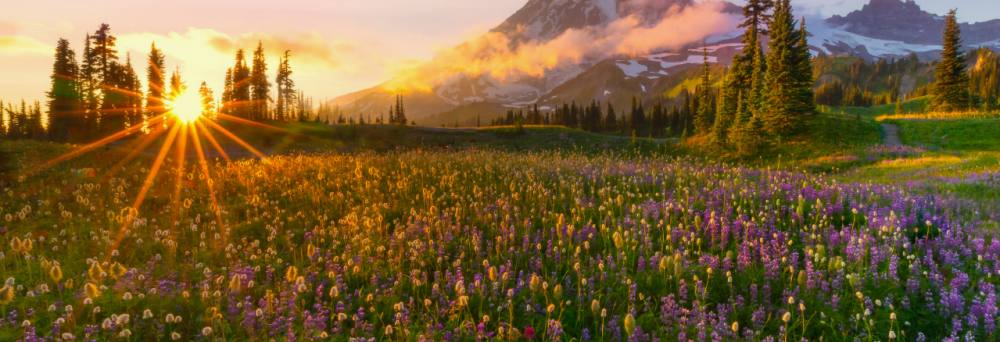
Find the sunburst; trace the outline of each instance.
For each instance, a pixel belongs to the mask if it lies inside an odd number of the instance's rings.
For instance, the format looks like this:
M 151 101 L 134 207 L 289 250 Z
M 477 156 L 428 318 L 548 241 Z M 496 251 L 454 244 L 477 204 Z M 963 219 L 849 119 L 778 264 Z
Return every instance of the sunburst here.
M 185 92 L 167 101 L 165 105 L 169 109 L 168 113 L 185 124 L 190 124 L 202 117 L 202 113 L 205 111 L 205 107 L 197 93 L 191 92 Z
M 292 134 L 302 134 L 281 128 L 224 114 L 217 111 L 208 111 L 201 97 L 197 92 L 180 92 L 159 100 L 164 106 L 146 108 L 150 110 L 160 110 L 162 114 L 152 117 L 140 125 L 135 125 L 31 168 L 22 172 L 20 176 L 29 176 L 43 170 L 80 156 L 128 136 L 138 134 L 145 134 L 128 144 L 129 153 L 105 174 L 101 178 L 101 182 L 107 181 L 160 137 L 166 135 L 132 205 L 123 209 L 121 221 L 125 228 L 140 215 L 140 208 L 149 193 L 160 170 L 171 151 L 175 154 L 177 173 L 175 189 L 180 189 L 186 161 L 187 139 L 191 139 L 204 177 L 218 222 L 222 222 L 221 217 L 201 138 L 205 138 L 221 157 L 228 163 L 232 162 L 228 155 L 212 134 L 209 128 L 227 137 L 260 158 L 264 164 L 268 162 L 267 157 L 259 151 L 213 120 L 224 120 L 257 127 L 277 130 Z M 260 101 L 242 101 L 229 104 L 225 108 L 229 109 L 257 104 Z M 143 95 L 123 91 L 119 92 L 128 96 L 140 97 Z M 115 249 L 121 240 L 120 235 L 110 247 Z M 181 203 L 172 203 L 171 208 L 179 208 Z M 174 202 L 179 200 L 179 194 L 174 194 Z

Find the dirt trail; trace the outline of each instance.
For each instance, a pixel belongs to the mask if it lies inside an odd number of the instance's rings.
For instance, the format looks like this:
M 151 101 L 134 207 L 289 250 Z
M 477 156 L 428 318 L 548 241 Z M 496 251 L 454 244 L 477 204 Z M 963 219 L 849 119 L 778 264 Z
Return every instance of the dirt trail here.
M 902 145 L 901 141 L 899 137 L 899 128 L 895 125 L 882 123 L 884 124 L 880 124 L 885 132 L 884 144 L 892 146 L 897 146 Z

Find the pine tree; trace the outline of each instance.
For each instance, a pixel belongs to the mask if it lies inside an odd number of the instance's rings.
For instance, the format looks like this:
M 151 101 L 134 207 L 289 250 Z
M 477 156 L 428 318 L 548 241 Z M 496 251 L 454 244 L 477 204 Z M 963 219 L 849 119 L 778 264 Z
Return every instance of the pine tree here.
M 703 47 L 703 67 L 702 71 L 701 84 L 699 88 L 700 105 L 697 113 L 695 119 L 696 134 L 701 135 L 707 134 L 710 132 L 712 125 L 712 106 L 708 105 L 710 101 L 710 89 L 711 85 L 710 80 L 710 67 L 708 61 L 707 47 Z
M 81 96 L 78 92 L 79 87 L 76 81 L 76 77 L 79 72 L 74 51 L 70 48 L 69 43 L 66 39 L 60 39 L 57 44 L 52 76 L 50 78 L 52 83 L 51 90 L 47 93 L 48 101 L 48 126 L 51 133 L 50 140 L 57 142 L 69 142 L 71 137 L 70 131 L 80 124 L 74 121 L 78 117 L 75 113 L 78 109 Z M 2 114 L 2 104 L 0 104 L 0 114 Z
M 123 67 L 120 88 L 126 91 L 126 96 L 124 100 L 124 108 L 126 108 L 126 121 L 129 126 L 141 125 L 144 119 L 143 94 L 141 83 L 138 75 L 135 71 L 132 65 L 130 56 L 127 52 L 126 63 Z
M 40 101 L 36 101 L 28 113 L 29 130 L 28 130 L 30 139 L 41 141 L 45 139 L 46 135 L 46 131 L 43 123 L 41 105 Z
M 968 91 L 969 77 L 967 70 L 965 54 L 961 51 L 962 43 L 961 31 L 956 16 L 956 10 L 951 10 L 946 17 L 943 32 L 943 50 L 941 54 L 941 60 L 937 65 L 935 74 L 936 78 L 934 105 L 935 109 L 941 111 L 963 111 L 968 109 L 970 96 Z
M 731 104 L 738 101 L 738 93 L 734 94 L 737 90 L 732 86 L 732 74 L 725 76 L 720 94 L 717 111 L 712 130 L 712 140 L 717 147 L 724 149 L 729 143 L 729 135 L 732 122 L 736 114 L 736 109 Z
M 403 96 L 401 94 L 397 96 L 396 117 L 400 124 L 406 125 L 408 119 L 407 118 L 405 112 L 405 108 Z
M 198 92 L 201 99 L 203 111 L 202 115 L 210 119 L 214 119 L 215 108 L 214 101 L 214 94 L 212 90 L 208 87 L 206 82 L 203 81 L 200 87 Z
M 227 68 L 227 71 L 225 75 L 223 92 L 220 99 L 221 103 L 219 110 L 220 113 L 228 114 L 232 114 L 233 88 L 233 75 L 232 68 Z
M 148 120 L 165 112 L 163 101 L 165 97 L 166 87 L 164 72 L 165 70 L 165 57 L 161 50 L 157 49 L 155 43 L 152 43 L 150 52 L 146 59 L 148 64 L 146 69 L 147 77 L 147 89 L 145 119 Z
M 772 10 L 775 6 L 774 0 L 749 0 L 747 4 L 743 8 L 744 21 L 738 28 L 748 28 L 747 32 L 751 32 L 750 28 L 762 35 L 770 35 L 765 25 L 770 22 L 772 16 L 768 14 L 768 11 Z M 747 42 L 746 38 L 749 38 L 745 36 L 743 42 Z
M 4 104 L 3 100 L 0 100 L 0 141 L 4 140 L 6 138 L 7 134 L 7 129 L 5 124 L 4 113 Z
M 605 120 L 604 119 L 606 130 L 612 132 L 619 130 L 618 129 L 618 119 L 616 115 L 615 111 L 611 102 L 609 101 L 607 105 L 607 112 Z
M 92 37 L 88 34 L 85 39 L 85 47 L 82 56 L 82 63 L 78 79 L 81 84 L 81 89 L 84 115 L 82 133 L 82 137 L 84 141 L 88 140 L 97 134 L 98 122 L 100 100 L 98 96 L 100 87 L 99 84 L 99 66 L 98 57 L 91 45 Z M 11 128 L 15 127 L 11 124 Z
M 808 42 L 808 35 L 805 22 L 805 17 L 802 17 L 798 32 L 799 38 L 794 48 L 793 74 L 794 84 L 793 92 L 794 104 L 793 112 L 804 114 L 815 113 L 816 107 L 815 94 L 812 87 L 815 83 L 815 77 L 813 72 L 812 57 Z
M 290 77 L 292 73 L 289 62 L 290 51 L 286 50 L 282 59 L 280 59 L 275 84 L 278 87 L 277 92 L 276 119 L 280 121 L 284 121 L 289 119 L 288 110 L 289 103 L 295 99 L 295 83 Z
M 181 75 L 178 69 L 173 72 L 170 79 L 170 86 L 169 84 L 170 92 L 169 96 L 172 98 L 175 98 L 181 95 L 185 91 L 187 87 L 181 78 Z
M 249 82 L 251 87 L 251 100 L 252 102 L 250 114 L 253 120 L 260 121 L 269 119 L 269 114 L 270 90 L 271 84 L 266 76 L 267 66 L 261 41 L 259 41 L 258 46 L 254 52 L 252 64 L 252 76 Z
M 781 136 L 793 134 L 800 128 L 803 117 L 809 109 L 805 99 L 805 94 L 812 95 L 811 88 L 807 90 L 803 89 L 807 75 L 802 75 L 805 64 L 809 63 L 809 59 L 803 56 L 800 46 L 803 40 L 801 31 L 795 29 L 795 21 L 789 0 L 780 0 L 776 6 L 774 15 L 770 24 L 771 35 L 768 44 L 770 52 L 768 54 L 761 105 L 763 110 L 763 115 L 755 115 L 762 123 L 769 134 Z
M 896 101 L 895 114 L 900 115 L 904 114 L 904 111 L 902 105 L 902 101 Z
M 100 87 L 100 101 L 99 112 L 100 132 L 114 132 L 124 129 L 126 122 L 127 95 L 122 91 L 123 85 L 127 83 L 126 69 L 118 61 L 116 46 L 117 38 L 112 35 L 108 24 L 101 24 L 99 28 L 90 38 L 93 43 L 92 53 L 96 56 L 96 64 L 95 68 Z
M 236 54 L 234 67 L 232 69 L 232 84 L 231 103 L 232 111 L 234 116 L 246 119 L 250 119 L 250 86 L 249 82 L 250 74 L 250 70 L 247 65 L 243 48 L 239 49 Z

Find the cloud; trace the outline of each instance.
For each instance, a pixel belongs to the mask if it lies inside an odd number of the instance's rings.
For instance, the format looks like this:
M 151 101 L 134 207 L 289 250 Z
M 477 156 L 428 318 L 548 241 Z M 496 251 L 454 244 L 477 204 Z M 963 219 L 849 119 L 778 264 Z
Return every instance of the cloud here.
M 29 37 L 12 35 L 14 36 L 0 36 L 0 54 L 5 55 L 12 55 L 16 56 L 23 55 L 33 55 L 35 54 L 50 55 L 54 53 L 54 47 Z
M 657 22 L 649 23 L 643 17 L 630 16 L 616 20 L 605 26 L 568 30 L 558 37 L 546 42 L 533 41 L 511 49 L 511 39 L 501 33 L 491 32 L 479 38 L 444 52 L 432 61 L 414 68 L 401 70 L 398 76 L 386 84 L 387 90 L 394 91 L 420 90 L 428 91 L 457 77 L 485 75 L 504 81 L 516 81 L 524 77 L 538 77 L 553 69 L 578 64 L 585 60 L 595 61 L 622 55 L 641 55 L 664 49 L 677 48 L 715 34 L 720 34 L 735 30 L 739 18 L 722 12 L 722 4 L 715 2 L 699 2 L 681 9 L 673 7 Z
M 13 35 L 13 34 L 17 33 L 17 27 L 15 26 L 11 23 L 4 22 L 0 22 L 0 36 L 9 35 Z
M 335 70 L 347 67 L 347 58 L 359 52 L 355 43 L 348 41 L 329 41 L 317 33 L 312 33 L 297 33 L 286 36 L 260 33 L 250 33 L 233 37 L 222 35 L 216 36 L 207 42 L 211 46 L 221 53 L 232 54 L 238 47 L 250 47 L 255 48 L 258 42 L 269 49 L 282 53 L 289 49 L 297 62 L 318 66 L 331 70 Z
M 127 34 L 119 35 L 119 45 L 126 49 L 144 53 L 148 53 L 151 44 L 155 42 L 158 48 L 162 49 L 167 57 L 177 59 L 190 67 L 199 68 L 210 66 L 219 73 L 223 73 L 225 69 L 233 65 L 237 49 L 243 48 L 249 60 L 259 41 L 263 46 L 272 71 L 276 68 L 277 60 L 287 50 L 291 51 L 293 69 L 300 68 L 313 71 L 351 71 L 360 69 L 366 57 L 354 42 L 328 40 L 318 33 L 291 33 L 280 35 L 254 32 L 237 35 L 231 35 L 210 29 L 189 28 L 187 32 L 182 33 L 174 32 L 164 35 L 149 33 Z

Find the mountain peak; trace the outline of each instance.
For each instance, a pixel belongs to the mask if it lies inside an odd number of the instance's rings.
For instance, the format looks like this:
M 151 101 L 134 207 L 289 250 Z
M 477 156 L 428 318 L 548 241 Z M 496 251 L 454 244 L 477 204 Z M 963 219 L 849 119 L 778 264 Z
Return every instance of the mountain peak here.
M 601 26 L 630 15 L 638 15 L 643 17 L 648 21 L 658 21 L 661 15 L 675 6 L 684 7 L 692 4 L 694 0 L 659 0 L 655 1 L 643 0 L 530 0 L 527 4 L 490 32 L 504 33 L 514 45 L 532 40 L 546 41 L 556 37 L 570 29 L 580 29 L 590 26 Z
M 827 19 L 827 23 L 836 27 L 845 26 L 846 31 L 864 36 L 881 39 L 901 41 L 911 44 L 940 44 L 941 37 L 940 32 L 943 22 L 941 17 L 924 11 L 912 0 L 871 0 L 868 5 L 864 5 L 862 9 L 854 11 L 844 16 L 837 15 Z

